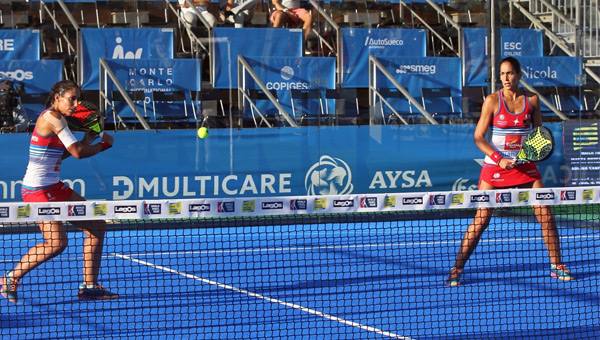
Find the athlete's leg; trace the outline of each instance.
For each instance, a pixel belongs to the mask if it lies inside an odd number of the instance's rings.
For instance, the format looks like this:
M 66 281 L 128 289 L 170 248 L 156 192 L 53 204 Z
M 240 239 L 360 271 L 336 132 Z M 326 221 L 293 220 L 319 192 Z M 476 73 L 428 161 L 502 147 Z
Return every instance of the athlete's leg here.
M 103 244 L 106 230 L 106 222 L 103 220 L 93 220 L 91 221 L 72 221 L 71 223 L 73 224 L 83 231 L 86 236 L 84 241 L 83 252 L 84 261 L 83 268 L 83 272 L 84 278 L 83 283 L 87 285 L 92 285 L 97 283 L 101 264 Z M 74 191 L 68 199 L 68 201 L 82 201 L 86 200 L 82 196 L 75 192 Z
M 532 206 L 534 213 L 542 228 L 542 233 L 549 255 L 551 263 L 555 265 L 559 265 L 563 264 L 562 261 L 559 240 L 559 235 L 551 207 L 547 206 Z M 534 181 L 532 188 L 545 188 L 541 179 Z
M 466 263 L 476 248 L 483 233 L 489 225 L 493 212 L 493 208 L 478 208 L 475 216 L 464 235 L 454 266 L 456 268 L 462 270 L 466 264 Z
M 463 238 L 454 266 L 456 268 L 462 270 L 477 246 L 483 233 L 489 225 L 493 212 L 493 208 L 478 208 L 475 216 L 468 228 Z M 481 180 L 479 187 L 480 190 L 491 190 L 495 188 L 493 186 Z
M 33 246 L 21 259 L 12 272 L 12 276 L 17 279 L 24 277 L 29 272 L 41 264 L 51 259 L 60 254 L 66 249 L 68 242 L 66 231 L 62 223 L 57 221 L 44 221 L 38 223 L 40 230 L 41 230 L 44 241 Z

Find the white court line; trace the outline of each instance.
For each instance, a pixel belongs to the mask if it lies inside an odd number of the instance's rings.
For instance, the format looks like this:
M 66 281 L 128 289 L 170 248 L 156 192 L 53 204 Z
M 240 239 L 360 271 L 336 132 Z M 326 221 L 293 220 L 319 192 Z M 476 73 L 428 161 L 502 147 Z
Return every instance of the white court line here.
M 250 296 L 255 298 L 264 300 L 268 302 L 275 303 L 292 308 L 330 320 L 378 334 L 392 338 L 408 340 L 414 340 L 414 339 L 389 332 L 380 329 L 344 319 L 306 307 L 296 304 L 273 298 L 253 292 L 215 281 L 207 279 L 166 267 L 157 265 L 149 262 L 133 258 L 122 254 L 112 253 L 111 255 L 134 262 L 171 273 L 212 285 L 238 293 Z
M 387 243 L 348 245 L 340 245 L 304 247 L 280 247 L 266 248 L 244 249 L 205 250 L 197 251 L 182 251 L 160 252 L 133 253 L 128 255 L 138 257 L 164 255 L 185 254 L 232 254 L 241 253 L 245 254 L 256 253 L 274 252 L 320 250 L 351 250 L 375 248 L 403 247 L 412 246 L 430 246 L 456 244 L 460 244 L 462 240 L 455 240 L 453 241 L 439 241 L 417 242 Z M 489 239 L 482 239 L 479 243 L 504 243 L 530 241 L 539 241 L 544 239 L 541 237 L 528 237 L 524 238 L 511 238 Z M 565 236 L 560 237 L 561 240 L 566 239 L 587 239 L 600 238 L 600 233 L 593 235 Z

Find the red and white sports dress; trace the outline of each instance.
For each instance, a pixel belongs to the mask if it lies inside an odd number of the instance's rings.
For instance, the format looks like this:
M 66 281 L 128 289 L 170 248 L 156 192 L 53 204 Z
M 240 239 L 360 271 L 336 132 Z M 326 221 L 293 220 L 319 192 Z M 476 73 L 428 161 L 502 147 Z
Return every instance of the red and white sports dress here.
M 519 113 L 512 113 L 507 108 L 502 93 L 502 89 L 498 91 L 499 102 L 498 109 L 492 120 L 490 145 L 504 158 L 511 159 L 515 159 L 522 145 L 522 141 L 531 129 L 531 118 L 533 111 L 526 93 L 523 89 L 524 103 L 524 109 Z M 515 168 L 508 170 L 503 169 L 496 164 L 489 156 L 485 156 L 484 162 L 480 176 L 480 180 L 497 187 L 512 187 L 532 182 L 538 179 L 541 179 L 541 175 L 536 165 L 531 162 L 516 166 Z
M 58 136 L 54 135 L 50 137 L 38 134 L 37 129 L 34 129 L 30 142 L 29 153 L 29 161 L 26 172 L 24 177 L 21 191 L 24 201 L 29 202 L 52 201 L 63 201 L 67 199 L 73 191 L 70 188 L 60 181 L 60 170 L 62 162 L 62 158 L 65 148 Z M 41 112 L 41 115 L 46 114 L 48 110 Z

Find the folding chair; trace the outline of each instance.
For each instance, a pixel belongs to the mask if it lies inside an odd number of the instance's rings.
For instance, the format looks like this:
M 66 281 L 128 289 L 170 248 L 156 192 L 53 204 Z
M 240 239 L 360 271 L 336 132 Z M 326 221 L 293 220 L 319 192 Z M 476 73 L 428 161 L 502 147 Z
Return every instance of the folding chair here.
M 11 14 L 11 27 L 14 29 L 21 29 L 37 27 L 41 26 L 41 22 L 37 21 L 34 22 L 32 13 L 36 11 L 40 12 L 40 2 L 30 2 L 12 1 L 10 6 Z
M 458 110 L 455 108 L 450 88 L 445 87 L 443 88 L 421 88 L 422 100 L 423 108 L 433 116 L 440 115 L 451 117 L 462 117 L 462 110 Z
M 366 10 L 368 25 L 369 27 L 378 28 L 387 27 L 387 26 L 396 24 L 396 20 L 395 16 L 391 2 L 387 1 L 376 1 L 370 0 L 366 2 Z
M 566 114 L 571 116 L 580 114 L 587 114 L 595 111 L 589 107 L 587 99 L 583 88 L 579 87 L 556 87 L 555 102 L 558 110 Z
M 172 25 L 174 26 L 177 24 L 169 22 L 168 9 L 165 1 L 160 1 L 138 0 L 136 10 L 138 23 L 139 27 L 159 27 Z M 161 15 L 157 16 L 154 14 L 161 13 Z
M 408 125 L 406 118 L 416 118 L 410 100 L 396 88 L 381 88 L 376 91 L 376 95 L 380 100 L 379 108 L 384 125 L 394 123 L 392 122 L 398 121 L 403 124 Z
M 330 1 L 330 9 L 332 17 L 341 27 L 360 27 L 365 24 L 360 19 L 357 1 L 347 1 Z
M 334 117 L 334 122 L 338 122 L 346 120 L 353 124 L 358 124 L 357 120 L 360 114 L 360 112 L 357 89 L 353 88 L 339 88 L 335 89 L 325 89 L 325 100 L 326 114 L 331 117 Z M 333 108 L 329 109 L 329 100 L 336 100 Z
M 110 21 L 106 21 L 101 24 L 102 27 L 126 27 L 130 26 L 129 17 L 130 16 L 127 1 L 106 0 L 104 1 L 97 1 L 96 4 L 98 13 L 109 13 L 110 17 Z
M 254 123 L 255 127 L 260 127 L 264 124 L 270 127 L 274 125 L 278 125 L 277 123 L 279 119 L 279 113 L 271 111 L 269 112 L 262 112 L 256 104 L 260 101 L 271 103 L 266 93 L 259 89 L 249 89 L 246 95 L 249 97 L 244 100 L 249 102 L 250 110 L 244 110 L 243 117 L 246 118 L 251 118 Z M 270 94 L 277 100 L 278 100 L 277 90 L 269 90 Z M 246 112 L 249 112 L 251 116 L 249 117 L 246 116 Z
M 120 106 L 127 102 L 124 97 L 120 91 L 111 91 L 111 105 L 113 112 L 113 123 L 117 126 L 123 125 L 127 128 L 127 123 L 135 123 L 139 122 L 138 118 L 134 116 L 132 117 L 123 117 L 117 112 Z M 134 103 L 142 101 L 143 105 L 144 118 L 147 119 L 148 118 L 146 101 L 145 98 L 145 94 L 143 90 L 139 90 L 137 91 L 127 91 L 127 94 Z M 155 125 L 157 122 L 157 118 L 154 110 L 154 119 Z
M 203 125 L 207 122 L 210 117 L 219 117 L 218 111 L 220 106 L 222 115 L 220 117 L 226 118 L 223 101 L 221 95 L 220 90 L 212 89 L 213 90 L 190 91 L 190 95 L 193 113 L 195 120 Z
M 317 125 L 321 125 L 321 121 L 328 118 L 328 117 L 324 109 L 323 101 L 321 95 L 321 89 L 291 89 L 290 92 L 292 112 L 293 117 L 301 124 L 308 124 L 312 121 L 316 121 Z M 314 107 L 317 102 L 319 107 L 316 113 L 313 111 Z M 296 104 L 300 101 L 299 105 Z
M 158 121 L 177 122 L 188 122 L 190 118 L 188 114 L 187 106 L 186 91 L 172 91 L 168 92 L 160 91 L 152 91 L 152 106 L 154 115 Z M 156 102 L 165 103 L 181 103 L 183 110 L 184 114 L 171 114 L 171 112 L 164 113 L 157 116 L 156 109 Z M 173 109 L 169 108 L 169 112 Z

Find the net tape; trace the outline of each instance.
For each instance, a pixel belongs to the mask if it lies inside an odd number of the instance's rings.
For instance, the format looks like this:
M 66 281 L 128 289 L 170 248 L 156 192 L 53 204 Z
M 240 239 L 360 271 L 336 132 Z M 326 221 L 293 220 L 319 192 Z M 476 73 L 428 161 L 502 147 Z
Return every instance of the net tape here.
M 40 221 L 57 220 L 61 221 L 78 220 L 124 219 L 204 218 L 307 214 L 323 214 L 373 212 L 420 211 L 442 209 L 464 209 L 480 207 L 490 207 L 495 208 L 537 205 L 559 205 L 600 203 L 600 187 L 566 187 L 564 188 L 518 189 L 481 191 L 378 194 L 323 196 L 290 196 L 255 198 L 222 198 L 159 200 L 103 201 L 32 203 L 0 203 L 0 224 L 5 222 Z

